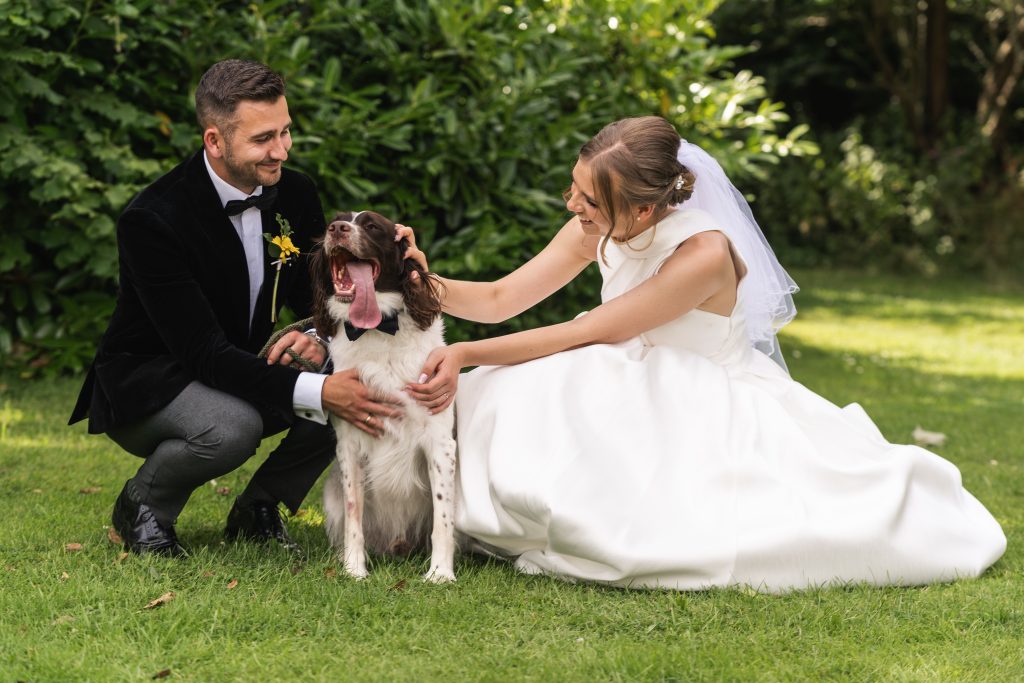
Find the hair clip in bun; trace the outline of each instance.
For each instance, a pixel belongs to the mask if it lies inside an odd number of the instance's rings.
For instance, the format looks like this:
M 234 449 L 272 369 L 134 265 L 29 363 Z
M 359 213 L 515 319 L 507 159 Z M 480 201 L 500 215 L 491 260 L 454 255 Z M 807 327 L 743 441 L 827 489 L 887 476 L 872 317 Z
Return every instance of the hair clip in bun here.
M 684 185 L 684 181 L 682 175 L 680 175 L 677 179 L 676 183 L 675 184 L 675 189 L 678 190 L 682 190 Z

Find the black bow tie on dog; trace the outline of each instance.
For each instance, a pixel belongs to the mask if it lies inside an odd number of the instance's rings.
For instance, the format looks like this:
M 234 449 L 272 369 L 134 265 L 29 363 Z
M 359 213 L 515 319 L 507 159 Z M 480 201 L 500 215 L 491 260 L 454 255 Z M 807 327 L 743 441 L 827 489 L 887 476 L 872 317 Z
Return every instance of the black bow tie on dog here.
M 277 188 L 273 186 L 269 187 L 264 187 L 262 195 L 248 196 L 245 200 L 232 200 L 228 201 L 224 208 L 228 216 L 232 216 L 237 215 L 252 207 L 255 207 L 262 211 L 270 208 L 277 196 Z
M 397 313 L 382 318 L 381 323 L 375 328 L 370 328 L 382 332 L 395 336 L 399 329 Z M 349 321 L 345 321 L 344 325 L 346 337 L 351 341 L 355 341 L 369 330 L 353 326 Z

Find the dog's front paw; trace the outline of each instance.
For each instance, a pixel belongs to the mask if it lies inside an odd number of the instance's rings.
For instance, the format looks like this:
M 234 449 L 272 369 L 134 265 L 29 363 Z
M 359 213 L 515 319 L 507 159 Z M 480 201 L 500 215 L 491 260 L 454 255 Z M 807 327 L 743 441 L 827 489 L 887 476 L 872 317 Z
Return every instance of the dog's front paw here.
M 356 569 L 346 568 L 346 572 L 349 576 L 351 578 L 355 580 L 360 581 L 364 579 L 369 576 L 369 572 L 365 569 Z
M 433 567 L 423 577 L 426 582 L 437 584 L 453 583 L 457 580 L 453 571 L 449 569 L 443 570 L 437 567 Z
M 361 553 L 357 554 L 351 553 L 344 558 L 343 563 L 346 573 L 351 577 L 357 580 L 365 579 L 369 574 L 366 565 L 365 556 Z

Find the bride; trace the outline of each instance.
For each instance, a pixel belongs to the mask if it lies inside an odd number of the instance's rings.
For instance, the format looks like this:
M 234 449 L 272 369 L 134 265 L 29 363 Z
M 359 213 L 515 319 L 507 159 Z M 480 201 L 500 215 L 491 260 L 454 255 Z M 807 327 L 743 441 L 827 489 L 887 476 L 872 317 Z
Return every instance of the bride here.
M 838 583 L 910 585 L 978 576 L 1004 553 L 1006 539 L 996 520 L 963 486 L 955 465 L 919 447 L 888 443 L 858 404 L 838 407 L 789 378 L 774 334 L 796 314 L 791 295 L 798 288 L 778 263 L 741 196 L 710 156 L 682 139 L 665 119 L 641 116 L 607 125 L 582 148 L 564 199 L 573 216 L 539 254 L 508 276 L 491 283 L 445 279 L 445 312 L 469 320 L 498 323 L 539 303 L 596 261 L 603 277 L 600 306 L 568 322 L 489 339 L 457 343 L 433 351 L 409 393 L 435 411 L 456 400 L 460 471 L 457 525 L 484 551 L 513 560 L 522 571 L 624 586 L 694 590 L 717 586 L 745 586 L 772 592 Z

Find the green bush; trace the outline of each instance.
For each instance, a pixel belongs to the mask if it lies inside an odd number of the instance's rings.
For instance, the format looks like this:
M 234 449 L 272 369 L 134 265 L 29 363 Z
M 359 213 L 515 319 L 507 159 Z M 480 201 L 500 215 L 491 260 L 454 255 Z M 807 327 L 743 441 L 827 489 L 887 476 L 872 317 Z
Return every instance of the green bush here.
M 902 270 L 930 276 L 957 271 L 1001 273 L 1018 270 L 1024 257 L 1024 237 L 1015 218 L 1024 208 L 1024 194 L 1019 186 L 994 183 L 984 174 L 992 162 L 990 148 L 968 128 L 949 140 L 935 156 L 922 159 L 899 144 L 866 137 L 864 122 L 859 122 L 838 133 L 820 135 L 820 157 L 788 160 L 780 164 L 768 182 L 755 181 L 750 187 L 756 193 L 759 221 L 774 232 L 774 245 L 782 260 L 789 265 L 866 267 L 877 270 Z
M 200 145 L 190 99 L 196 82 L 211 62 L 231 56 L 265 61 L 286 77 L 296 143 L 289 163 L 316 178 L 326 210 L 372 207 L 416 227 L 436 271 L 455 277 L 491 278 L 509 271 L 537 252 L 567 217 L 560 197 L 580 145 L 607 122 L 625 116 L 659 113 L 673 121 L 688 139 L 705 146 L 739 177 L 761 174 L 782 155 L 814 152 L 801 127 L 783 136 L 776 128 L 788 119 L 779 104 L 767 100 L 761 79 L 749 72 L 731 73 L 727 65 L 747 48 L 716 45 L 708 16 L 718 3 L 703 1 L 498 2 L 483 0 L 254 2 L 241 9 L 195 1 L 68 2 L 19 0 L 0 3 L 0 43 L 9 57 L 1 67 L 0 179 L 8 247 L 0 257 L 0 350 L 20 364 L 77 369 L 87 362 L 113 302 L 117 261 L 112 227 L 131 195 Z M 598 291 L 591 272 L 554 301 L 509 323 L 503 330 L 561 320 L 595 304 Z M 460 323 L 449 332 L 452 339 L 479 334 L 484 330 Z

